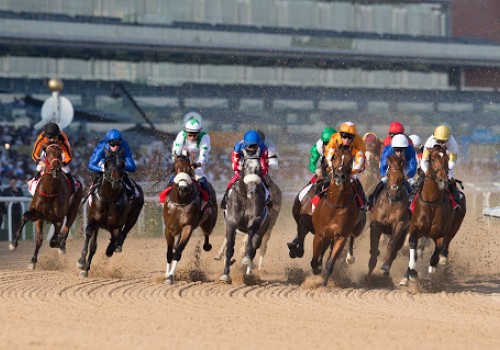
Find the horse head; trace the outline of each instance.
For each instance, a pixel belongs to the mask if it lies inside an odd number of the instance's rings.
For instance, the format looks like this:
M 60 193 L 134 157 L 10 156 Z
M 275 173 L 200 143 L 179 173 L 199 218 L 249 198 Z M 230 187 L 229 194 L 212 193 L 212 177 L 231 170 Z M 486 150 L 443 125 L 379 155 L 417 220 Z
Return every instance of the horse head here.
M 54 178 L 58 177 L 60 171 L 63 166 L 62 157 L 62 151 L 58 144 L 49 144 L 44 149 L 46 157 L 45 162 L 45 172 L 51 174 Z
M 387 176 L 387 192 L 390 199 L 394 201 L 401 197 L 401 191 L 405 189 L 404 180 L 404 165 L 405 159 L 403 156 L 399 157 L 393 154 L 387 158 L 388 163 Z
M 174 170 L 176 174 L 173 181 L 176 185 L 180 197 L 185 198 L 190 193 L 191 185 L 193 184 L 192 177 L 192 168 L 191 164 L 192 162 L 192 158 L 190 152 L 186 150 L 182 150 L 181 155 L 174 154 Z
M 337 186 L 341 186 L 345 182 L 349 181 L 352 168 L 353 159 L 351 150 L 350 146 L 340 145 L 337 149 L 332 159 L 332 170 L 333 174 L 332 178 Z
M 123 159 L 123 154 L 124 150 L 121 149 L 117 152 L 113 152 L 105 149 L 105 156 L 103 165 L 104 167 L 104 173 L 103 178 L 108 181 L 112 183 L 113 187 L 121 183 L 125 174 L 125 162 Z
M 241 173 L 243 180 L 247 187 L 247 197 L 250 198 L 257 192 L 258 187 L 261 182 L 261 178 L 260 176 L 261 172 L 260 155 L 260 149 L 257 149 L 257 151 L 254 155 L 250 155 L 244 148 L 243 153 L 244 155 Z
M 429 149 L 430 153 L 429 158 L 429 167 L 427 171 L 426 176 L 433 180 L 437 183 L 439 189 L 442 191 L 446 189 L 448 185 L 448 157 L 445 146 L 436 145 L 431 149 Z

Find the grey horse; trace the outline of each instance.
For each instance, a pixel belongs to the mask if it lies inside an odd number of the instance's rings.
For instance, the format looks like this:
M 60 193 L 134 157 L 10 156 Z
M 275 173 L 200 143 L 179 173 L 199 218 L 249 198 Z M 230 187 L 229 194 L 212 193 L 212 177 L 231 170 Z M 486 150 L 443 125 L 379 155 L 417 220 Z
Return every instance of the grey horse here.
M 227 205 L 224 215 L 226 226 L 226 252 L 224 272 L 220 279 L 223 282 L 231 283 L 230 270 L 231 261 L 234 254 L 235 239 L 237 230 L 248 234 L 248 240 L 244 257 L 242 259 L 242 265 L 246 265 L 246 274 L 249 275 L 253 266 L 253 260 L 256 254 L 256 250 L 260 247 L 262 240 L 268 229 L 270 220 L 266 203 L 266 190 L 260 177 L 261 166 L 258 154 L 255 156 L 250 156 L 244 151 L 243 163 L 240 178 L 233 187 L 232 191 L 228 194 Z

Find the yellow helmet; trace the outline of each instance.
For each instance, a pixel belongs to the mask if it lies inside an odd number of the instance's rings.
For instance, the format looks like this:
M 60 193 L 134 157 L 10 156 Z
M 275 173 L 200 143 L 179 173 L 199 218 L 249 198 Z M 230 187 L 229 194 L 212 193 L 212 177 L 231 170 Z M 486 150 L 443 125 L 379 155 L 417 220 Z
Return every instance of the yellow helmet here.
M 438 140 L 444 141 L 448 141 L 451 135 L 451 131 L 450 130 L 447 126 L 443 125 L 440 125 L 434 130 L 433 137 Z
M 351 122 L 346 122 L 342 124 L 339 130 L 340 133 L 346 133 L 350 134 L 355 135 L 357 134 L 356 125 Z

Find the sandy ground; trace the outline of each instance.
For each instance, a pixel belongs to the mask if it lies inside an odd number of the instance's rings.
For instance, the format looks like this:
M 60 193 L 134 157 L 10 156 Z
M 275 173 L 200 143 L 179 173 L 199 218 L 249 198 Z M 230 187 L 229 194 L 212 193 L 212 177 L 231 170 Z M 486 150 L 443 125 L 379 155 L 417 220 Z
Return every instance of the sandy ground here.
M 480 214 L 482 200 L 479 196 L 474 203 L 470 203 L 466 220 L 451 246 L 449 265 L 438 270 L 437 274 L 431 277 L 425 272 L 431 248 L 426 252 L 425 261 L 420 261 L 421 283 L 404 289 L 397 285 L 407 267 L 407 254 L 399 256 L 393 266 L 390 278 L 385 278 L 378 272 L 371 280 L 366 277 L 368 257 L 369 231 L 365 230 L 355 247 L 356 262 L 349 266 L 342 261 L 336 265 L 333 280 L 327 287 L 320 287 L 321 279 L 312 275 L 310 265 L 312 237 L 307 237 L 305 258 L 290 260 L 286 244 L 296 233 L 289 206 L 285 205 L 270 242 L 263 269 L 250 281 L 245 281 L 239 267 L 240 253 L 232 271 L 233 284 L 218 283 L 223 263 L 213 259 L 223 238 L 223 224 L 221 219 L 212 237 L 214 248 L 211 252 L 199 251 L 201 239 L 198 231 L 191 241 L 179 265 L 176 283 L 171 286 L 163 284 L 166 244 L 163 238 L 133 235 L 126 241 L 123 252 L 108 259 L 103 255 L 109 234 L 101 231 L 100 244 L 89 278 L 78 277 L 76 263 L 83 243 L 77 232 L 69 242 L 67 254 L 61 257 L 45 242 L 41 249 L 37 269 L 32 271 L 26 269 L 34 248 L 34 241 L 22 241 L 15 252 L 9 252 L 7 242 L 0 242 L 0 340 L 2 349 L 89 349 L 258 349 L 358 349 L 362 347 L 375 349 L 500 349 L 500 220 L 486 220 Z

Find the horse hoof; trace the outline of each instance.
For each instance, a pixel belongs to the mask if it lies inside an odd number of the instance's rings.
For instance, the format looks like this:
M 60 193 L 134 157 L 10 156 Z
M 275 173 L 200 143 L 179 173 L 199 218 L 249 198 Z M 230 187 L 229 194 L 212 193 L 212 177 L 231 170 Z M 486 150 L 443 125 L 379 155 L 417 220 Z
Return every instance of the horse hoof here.
M 443 256 L 440 256 L 439 259 L 439 264 L 444 265 L 446 265 L 448 261 L 448 258 Z
M 230 266 L 234 264 L 236 261 L 235 259 L 231 259 L 229 266 L 230 264 Z
M 408 286 L 409 280 L 407 277 L 404 277 L 399 283 L 400 286 Z
M 217 255 L 212 258 L 215 260 L 221 261 L 220 260 L 222 259 L 222 255 Z
M 77 268 L 81 270 L 83 270 L 85 265 L 85 263 L 77 262 Z
M 431 266 L 429 266 L 428 271 L 429 274 L 431 274 L 435 273 L 436 269 L 435 267 Z
M 347 256 L 346 259 L 346 263 L 351 264 L 353 264 L 355 261 L 355 257 L 353 256 Z
M 58 251 L 58 255 L 61 256 L 62 256 L 66 254 L 66 249 L 64 248 L 59 248 Z
M 253 266 L 253 262 L 252 259 L 249 258 L 245 256 L 245 257 L 242 258 L 241 264 L 246 266 L 250 268 Z
M 169 275 L 169 277 L 168 275 L 165 281 L 165 284 L 170 285 L 174 284 L 173 283 L 173 275 Z
M 297 248 L 297 249 L 296 253 L 298 258 L 302 258 L 304 254 L 304 249 Z
M 35 270 L 36 264 L 32 263 L 31 262 L 28 266 L 28 269 L 31 270 Z
M 292 259 L 295 259 L 297 257 L 296 253 L 294 249 L 290 249 L 289 253 L 289 257 Z
M 56 240 L 51 240 L 49 243 L 50 248 L 54 248 L 58 246 L 58 241 Z
M 327 281 L 323 281 L 321 285 L 324 287 L 328 286 L 327 285 Z
M 409 281 L 413 283 L 418 283 L 419 281 L 419 277 L 417 271 L 413 269 L 410 269 L 409 274 L 408 272 L 409 277 Z
M 122 246 L 121 245 L 114 248 L 116 249 L 114 251 L 117 253 L 121 253 L 122 251 Z
M 321 272 L 321 268 L 313 268 L 312 271 L 314 275 L 319 275 Z
M 88 276 L 88 271 L 80 271 L 79 274 L 80 278 L 81 277 L 87 278 Z
M 380 269 L 381 271 L 385 273 L 389 273 L 390 269 L 390 266 L 389 266 L 385 264 L 383 264 Z
M 220 281 L 226 283 L 232 283 L 232 281 L 229 275 L 225 274 L 220 277 Z
M 14 244 L 10 243 L 9 246 L 9 250 L 11 251 L 15 251 L 16 250 L 16 246 Z
M 203 247 L 204 251 L 211 251 L 212 247 L 212 246 L 209 242 L 208 244 L 204 244 Z

